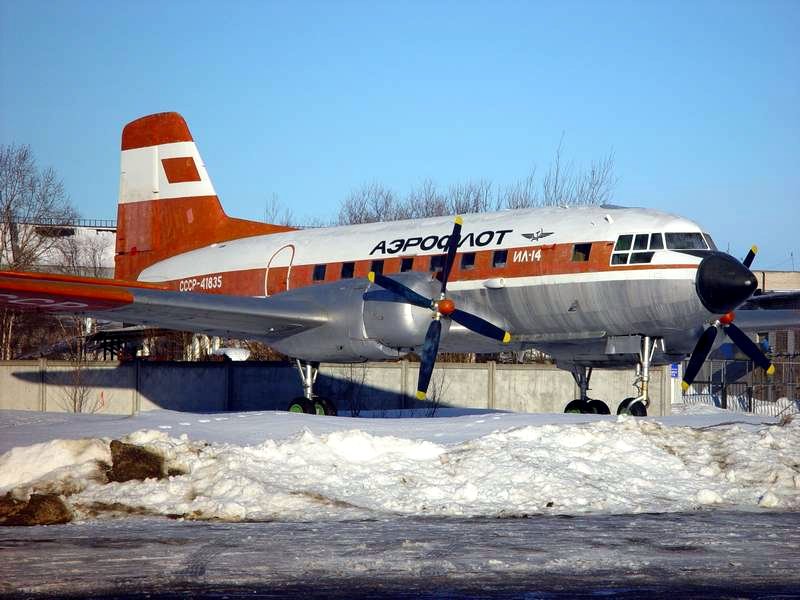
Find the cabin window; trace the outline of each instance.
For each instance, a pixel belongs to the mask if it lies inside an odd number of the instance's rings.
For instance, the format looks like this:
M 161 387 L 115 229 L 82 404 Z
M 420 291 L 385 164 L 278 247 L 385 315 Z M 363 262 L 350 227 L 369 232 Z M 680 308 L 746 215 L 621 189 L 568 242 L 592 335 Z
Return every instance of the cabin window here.
M 342 264 L 341 271 L 341 279 L 348 279 L 353 277 L 355 264 L 354 262 L 347 262 Z
M 373 260 L 371 264 L 370 270 L 375 273 L 379 274 L 383 274 L 384 260 Z
M 707 250 L 708 248 L 702 234 L 694 232 L 689 232 L 685 233 L 665 233 L 667 249 L 674 250 Z
M 414 257 L 408 257 L 402 259 L 400 272 L 406 272 L 413 270 Z
M 461 259 L 461 270 L 469 270 L 474 269 L 475 263 L 475 253 L 473 252 L 462 254 Z
M 430 271 L 433 272 L 441 270 L 444 268 L 445 260 L 445 255 L 437 255 L 431 256 L 430 263 Z
M 492 264 L 494 268 L 498 268 L 506 266 L 507 261 L 507 257 L 508 253 L 507 250 L 497 250 L 494 251 Z
M 324 281 L 326 274 L 326 265 L 324 264 L 314 265 L 313 276 L 313 281 Z
M 572 261 L 575 262 L 584 262 L 588 261 L 591 249 L 591 243 L 582 243 L 580 244 L 575 244 L 573 248 Z
M 650 250 L 660 250 L 664 248 L 662 233 L 655 233 L 650 235 L 650 242 L 649 246 Z

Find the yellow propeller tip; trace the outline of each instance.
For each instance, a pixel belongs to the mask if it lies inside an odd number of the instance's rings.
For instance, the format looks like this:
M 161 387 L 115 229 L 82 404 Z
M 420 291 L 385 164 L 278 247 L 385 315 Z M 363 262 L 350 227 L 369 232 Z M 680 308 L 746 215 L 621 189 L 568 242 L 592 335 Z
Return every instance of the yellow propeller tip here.
M 426 398 L 426 393 L 421 391 L 417 391 L 416 394 L 416 398 L 421 401 L 424 401 Z
M 751 247 L 751 251 L 754 253 L 756 253 L 758 252 L 758 248 L 757 245 L 752 245 Z
M 681 383 L 681 387 L 684 393 L 685 392 L 686 392 L 690 386 L 686 381 L 682 381 Z
M 509 332 L 505 332 L 502 342 L 505 343 L 509 343 L 511 340 L 511 335 Z
M 455 223 L 459 225 L 463 225 L 463 220 L 461 216 L 456 216 L 455 219 Z
M 774 375 L 776 369 L 774 364 L 770 364 L 769 368 L 766 370 L 766 374 L 770 376 Z
M 375 278 L 375 273 L 374 271 L 370 271 L 368 274 L 368 279 L 370 282 L 374 282 Z

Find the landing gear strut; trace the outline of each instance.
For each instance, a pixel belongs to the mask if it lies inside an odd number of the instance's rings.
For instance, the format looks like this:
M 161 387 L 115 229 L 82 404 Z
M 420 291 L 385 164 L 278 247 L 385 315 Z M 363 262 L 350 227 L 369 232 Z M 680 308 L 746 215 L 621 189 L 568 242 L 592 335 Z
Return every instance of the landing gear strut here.
M 301 378 L 304 396 L 294 398 L 286 409 L 290 412 L 335 416 L 337 412 L 335 405 L 329 399 L 315 394 L 313 389 L 319 370 L 319 362 L 302 361 L 296 358 L 296 365 Z
M 588 398 L 589 383 L 593 368 L 579 365 L 572 365 L 571 372 L 579 388 L 580 398 L 572 401 L 565 408 L 565 413 L 596 414 L 610 414 L 610 410 L 606 403 L 600 400 L 592 399 Z
M 655 350 L 659 343 L 663 344 L 662 338 L 652 338 L 649 336 L 641 336 L 641 348 L 639 354 L 639 364 L 637 365 L 636 376 L 633 385 L 637 390 L 637 396 L 624 399 L 620 404 L 617 410 L 617 415 L 628 415 L 640 417 L 647 416 L 647 408 L 650 404 L 649 395 L 650 366 Z

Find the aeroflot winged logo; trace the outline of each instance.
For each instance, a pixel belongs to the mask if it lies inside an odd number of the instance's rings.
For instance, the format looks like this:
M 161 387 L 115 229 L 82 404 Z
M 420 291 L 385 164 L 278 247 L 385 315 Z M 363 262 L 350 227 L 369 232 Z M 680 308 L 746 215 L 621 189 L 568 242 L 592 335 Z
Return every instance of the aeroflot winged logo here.
M 538 241 L 543 238 L 551 235 L 555 232 L 546 232 L 541 228 L 534 233 L 526 233 L 520 234 L 524 237 L 533 242 Z
M 427 251 L 435 249 L 446 250 L 450 235 L 446 234 L 442 236 L 432 235 L 425 237 L 420 236 L 380 241 L 369 254 L 387 254 L 406 253 L 413 249 Z M 486 230 L 478 233 L 470 232 L 462 235 L 459 244 L 459 248 L 464 247 L 472 248 L 479 247 L 485 247 L 493 244 L 500 245 L 507 234 L 514 231 L 510 229 L 502 230 Z

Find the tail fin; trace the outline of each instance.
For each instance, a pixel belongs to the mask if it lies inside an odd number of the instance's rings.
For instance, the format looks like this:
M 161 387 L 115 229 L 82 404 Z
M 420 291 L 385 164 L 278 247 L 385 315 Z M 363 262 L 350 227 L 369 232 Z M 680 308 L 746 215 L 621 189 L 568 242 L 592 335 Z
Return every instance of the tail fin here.
M 226 240 L 291 230 L 292 228 L 231 218 L 224 213 L 199 152 L 184 119 L 177 113 L 169 112 L 145 116 L 126 125 L 122 134 L 120 188 L 118 209 L 115 278 L 136 280 L 143 269 L 167 257 Z

